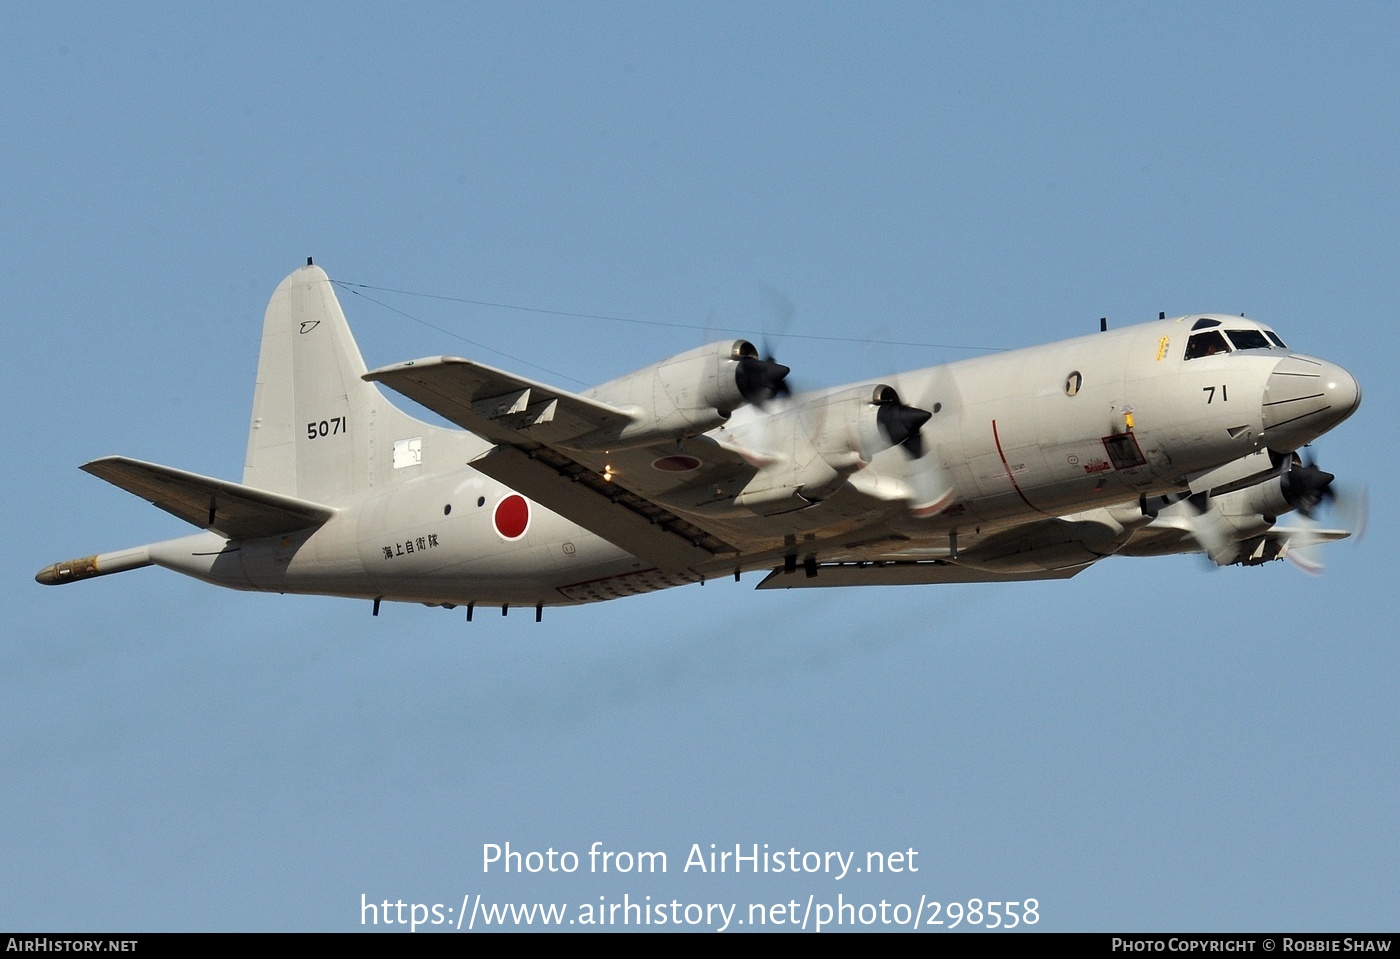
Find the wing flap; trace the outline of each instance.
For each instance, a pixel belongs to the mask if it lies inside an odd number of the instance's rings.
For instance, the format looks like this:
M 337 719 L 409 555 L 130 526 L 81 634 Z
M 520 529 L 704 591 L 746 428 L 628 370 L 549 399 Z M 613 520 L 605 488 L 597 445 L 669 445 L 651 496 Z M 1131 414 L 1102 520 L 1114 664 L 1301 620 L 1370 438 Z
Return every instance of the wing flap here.
M 556 451 L 542 447 L 529 451 L 508 445 L 499 445 L 471 462 L 472 467 L 663 570 L 676 571 L 712 562 L 717 554 L 735 551 L 731 546 L 662 507 L 610 481 L 593 470 Z
M 332 508 L 307 501 L 189 472 L 125 457 L 112 456 L 92 461 L 80 467 L 85 471 L 137 496 L 193 525 L 236 540 L 256 539 L 319 526 L 335 514 Z
M 472 467 L 661 569 L 673 572 L 711 563 L 717 554 L 737 552 L 732 546 L 660 504 L 657 490 L 633 488 L 616 481 L 604 464 L 607 456 L 570 449 L 570 441 L 586 436 L 618 432 L 635 421 L 625 410 L 465 359 L 438 357 L 398 364 L 368 372 L 364 379 L 380 382 L 496 446 L 471 463 Z M 630 465 L 625 474 L 680 485 L 674 474 L 652 470 L 649 463 L 660 454 L 643 449 L 620 450 L 619 462 Z

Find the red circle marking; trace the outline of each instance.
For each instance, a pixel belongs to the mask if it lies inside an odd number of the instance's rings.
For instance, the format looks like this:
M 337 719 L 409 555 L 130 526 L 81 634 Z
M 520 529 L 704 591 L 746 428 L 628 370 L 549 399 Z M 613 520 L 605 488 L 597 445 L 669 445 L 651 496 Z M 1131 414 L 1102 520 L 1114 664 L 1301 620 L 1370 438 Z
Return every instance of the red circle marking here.
M 495 507 L 493 519 L 496 530 L 504 539 L 515 540 L 523 536 L 529 526 L 529 505 L 525 498 L 517 494 L 510 494 L 501 500 Z
M 653 461 L 652 465 L 654 469 L 667 472 L 687 472 L 696 469 L 701 465 L 701 461 L 695 457 L 684 455 L 671 455 Z

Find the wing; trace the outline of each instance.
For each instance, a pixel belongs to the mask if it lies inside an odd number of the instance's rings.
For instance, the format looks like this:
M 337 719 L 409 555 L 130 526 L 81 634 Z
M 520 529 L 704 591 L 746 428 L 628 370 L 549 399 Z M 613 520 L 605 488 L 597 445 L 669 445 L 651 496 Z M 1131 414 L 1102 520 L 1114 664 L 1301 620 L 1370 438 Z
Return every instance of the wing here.
M 410 361 L 370 371 L 363 378 L 388 386 L 481 437 L 494 443 L 510 445 L 526 434 L 537 445 L 558 445 L 601 430 L 621 429 L 633 419 L 624 410 L 472 361 L 454 357 L 438 357 Z
M 256 539 L 320 526 L 335 513 L 330 507 L 172 468 L 114 455 L 89 462 L 82 469 L 144 499 L 185 521 L 232 539 Z
M 651 466 L 672 451 L 644 447 L 613 451 L 582 448 L 590 437 L 616 435 L 635 420 L 626 410 L 465 359 L 440 357 L 402 363 L 368 372 L 364 379 L 382 383 L 496 446 L 471 463 L 472 467 L 664 570 L 679 570 L 712 563 L 716 557 L 737 552 L 724 538 L 667 508 L 659 499 L 679 486 L 710 482 L 749 467 L 739 455 L 701 436 L 689 441 L 705 447 L 704 467 L 682 475 Z
M 1067 579 L 1088 568 L 1092 563 L 1059 569 L 1001 573 L 989 572 L 942 561 L 822 564 L 815 567 L 815 575 L 798 575 L 803 571 L 775 569 L 758 584 L 758 589 L 773 589 L 889 585 L 922 585 L 964 583 L 995 583 Z

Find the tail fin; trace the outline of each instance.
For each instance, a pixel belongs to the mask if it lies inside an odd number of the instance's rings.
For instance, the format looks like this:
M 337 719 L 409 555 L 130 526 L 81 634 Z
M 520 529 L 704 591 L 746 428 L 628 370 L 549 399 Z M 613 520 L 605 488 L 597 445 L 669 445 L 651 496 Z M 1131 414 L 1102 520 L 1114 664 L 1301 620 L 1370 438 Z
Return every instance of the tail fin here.
M 361 379 L 367 370 L 326 272 L 309 263 L 281 281 L 271 297 L 265 317 L 242 485 L 331 505 L 392 481 L 421 474 L 428 448 L 451 449 L 462 435 L 418 422 L 392 406 L 372 384 Z M 444 434 L 444 439 L 425 443 L 428 434 Z

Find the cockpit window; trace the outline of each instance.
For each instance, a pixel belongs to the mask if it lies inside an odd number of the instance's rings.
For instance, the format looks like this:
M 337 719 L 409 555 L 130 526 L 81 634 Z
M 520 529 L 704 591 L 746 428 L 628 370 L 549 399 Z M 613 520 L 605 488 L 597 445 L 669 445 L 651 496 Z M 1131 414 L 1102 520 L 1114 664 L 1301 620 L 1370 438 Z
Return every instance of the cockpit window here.
M 1230 347 L 1222 333 L 1217 330 L 1209 330 L 1191 335 L 1188 342 L 1184 358 L 1188 360 L 1230 352 Z
M 1272 348 L 1269 341 L 1262 331 L 1255 329 L 1237 329 L 1228 331 L 1228 335 L 1235 348 L 1240 350 L 1259 349 L 1268 349 Z
M 1192 331 L 1206 328 L 1217 327 L 1221 325 L 1220 321 L 1207 318 L 1200 318 L 1192 325 Z
M 1272 331 L 1265 331 L 1266 335 L 1274 345 L 1281 349 L 1288 349 L 1286 345 L 1277 334 Z

